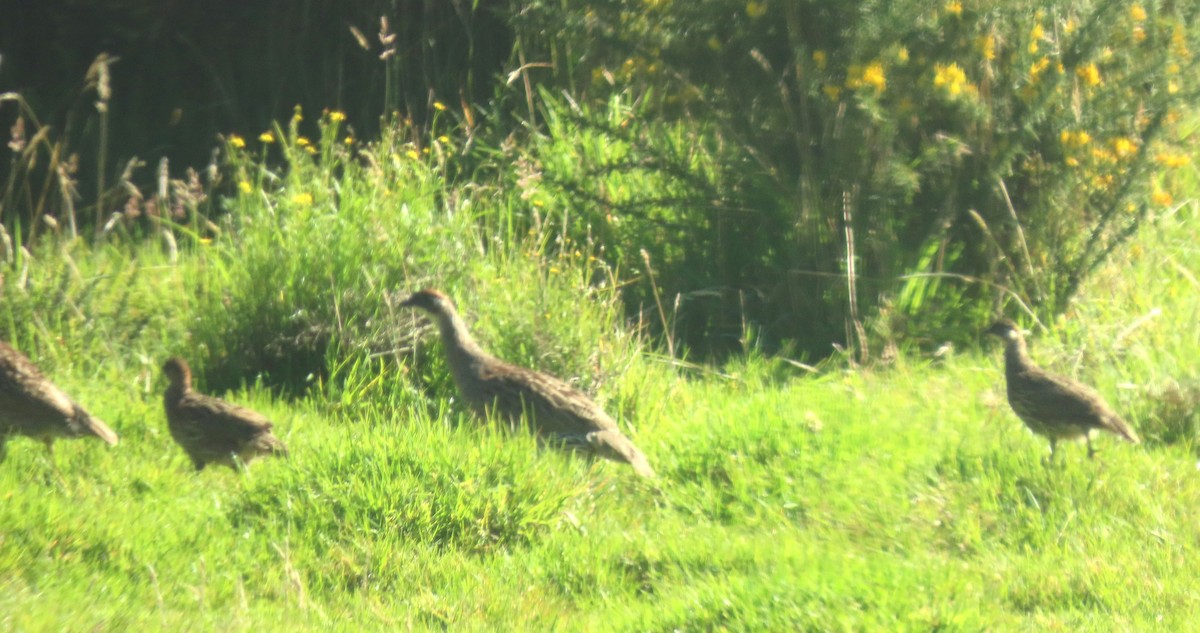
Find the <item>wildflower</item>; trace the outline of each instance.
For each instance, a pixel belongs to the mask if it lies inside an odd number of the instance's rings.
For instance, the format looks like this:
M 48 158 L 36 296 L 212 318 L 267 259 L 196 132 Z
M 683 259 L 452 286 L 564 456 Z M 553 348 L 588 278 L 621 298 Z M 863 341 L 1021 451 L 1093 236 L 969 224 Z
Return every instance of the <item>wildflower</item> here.
M 864 70 L 863 77 L 863 81 L 868 84 L 874 86 L 877 92 L 882 92 L 886 87 L 886 79 L 883 67 L 881 63 L 877 62 L 870 65 Z
M 764 1 L 749 0 L 746 5 L 745 11 L 748 16 L 752 18 L 758 18 L 765 14 L 767 9 L 767 3 Z
M 291 197 L 291 203 L 301 206 L 308 206 L 313 203 L 314 199 L 311 193 L 304 192 L 295 194 Z
M 995 49 L 996 40 L 994 36 L 991 34 L 977 38 L 977 45 L 984 59 L 990 61 L 994 60 L 996 56 Z
M 963 90 L 967 83 L 965 73 L 957 63 L 953 63 L 948 66 L 940 64 L 935 64 L 935 70 L 934 85 L 945 89 L 948 94 L 952 97 L 959 95 Z
M 905 47 L 900 47 L 896 52 L 896 58 L 899 63 L 903 64 L 909 61 L 909 50 Z
M 440 112 L 447 110 L 447 106 L 443 103 L 439 101 L 434 101 L 432 105 L 434 109 Z
M 1031 82 L 1036 82 L 1039 78 L 1040 74 L 1049 66 L 1049 59 L 1044 56 L 1038 60 L 1031 64 L 1029 74 L 1030 72 Z
M 1166 152 L 1161 152 L 1156 155 L 1155 159 L 1159 164 L 1169 168 L 1177 168 L 1185 166 L 1190 163 L 1190 157 L 1182 153 Z
M 707 40 L 707 44 L 710 49 L 714 51 L 720 51 L 723 46 L 721 40 L 714 36 L 709 36 L 711 37 Z
M 343 143 L 346 145 L 352 145 L 354 142 L 354 138 L 348 135 L 344 138 Z
M 317 153 L 317 149 L 311 145 L 307 145 L 302 148 L 310 155 L 314 155 Z
M 818 49 L 812 53 L 812 59 L 819 70 L 825 70 L 827 63 L 827 55 L 825 51 Z
M 1089 86 L 1094 87 L 1102 84 L 1102 79 L 1099 70 L 1095 63 L 1090 63 L 1087 65 L 1076 69 L 1076 73 L 1080 79 Z
M 410 149 L 406 152 L 406 156 L 413 160 L 417 160 L 420 158 L 420 154 L 414 149 Z
M 234 134 L 236 135 L 230 135 L 228 141 L 231 146 L 236 149 L 240 149 L 244 148 L 246 144 L 244 140 L 241 136 Z
M 303 120 L 302 109 L 300 105 L 296 105 L 294 109 L 294 113 L 291 122 L 293 125 L 297 124 Z
M 1113 152 L 1118 158 L 1126 158 L 1137 152 L 1137 144 L 1132 140 L 1126 137 L 1119 137 L 1111 141 Z
M 1038 52 L 1039 48 L 1038 42 L 1045 36 L 1044 28 L 1040 24 L 1036 24 L 1030 31 L 1030 43 L 1028 49 L 1029 53 L 1033 54 Z
M 1158 189 L 1157 188 L 1152 194 L 1151 199 L 1156 204 L 1163 207 L 1169 207 L 1173 202 L 1173 198 L 1169 192 Z
M 944 8 L 947 13 L 957 16 L 961 15 L 963 11 L 963 7 L 962 3 L 956 0 L 951 0 L 944 5 Z
M 308 147 L 312 144 L 310 140 L 303 136 L 298 136 L 296 139 L 296 144 L 301 147 Z
M 1141 25 L 1138 25 L 1133 27 L 1132 34 L 1133 40 L 1138 43 L 1143 42 L 1147 36 L 1145 30 Z
M 270 144 L 275 142 L 275 138 L 272 132 L 266 131 L 259 135 L 258 140 L 263 143 Z
M 1135 3 L 1130 8 L 1130 16 L 1132 20 L 1139 22 L 1143 21 L 1147 19 L 1147 14 L 1144 8 L 1139 4 Z
M 1074 157 L 1067 157 L 1065 162 L 1068 166 L 1073 167 L 1078 167 L 1080 163 L 1079 160 Z
M 838 101 L 841 92 L 841 88 L 835 85 L 826 85 L 822 87 L 822 91 L 830 100 L 835 102 Z
M 1068 18 L 1063 25 L 1063 29 L 1065 34 L 1071 34 L 1077 27 L 1077 21 L 1073 18 Z
M 346 120 L 346 114 L 340 111 L 332 111 L 329 116 L 330 121 L 335 122 L 341 122 Z
M 1179 86 L 1177 82 L 1173 80 L 1169 80 L 1167 88 L 1169 94 L 1176 94 L 1179 90 Z
M 444 144 L 448 144 L 450 143 L 450 139 L 446 135 L 442 135 L 438 137 L 437 136 L 437 140 L 441 143 Z
M 248 194 L 252 193 L 253 189 L 252 185 L 246 180 L 243 180 L 238 183 L 239 190 L 244 194 Z

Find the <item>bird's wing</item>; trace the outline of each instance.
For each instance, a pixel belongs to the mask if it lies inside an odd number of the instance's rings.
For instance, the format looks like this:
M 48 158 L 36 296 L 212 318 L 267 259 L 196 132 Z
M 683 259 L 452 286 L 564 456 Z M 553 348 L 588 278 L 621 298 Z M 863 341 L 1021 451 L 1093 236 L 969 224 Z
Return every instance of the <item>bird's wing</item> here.
M 510 411 L 524 411 L 534 417 L 534 423 L 541 432 L 559 434 L 583 434 L 595 431 L 617 430 L 617 424 L 590 398 L 565 382 L 547 374 L 509 365 L 481 371 L 482 382 L 488 386 L 497 407 Z
M 272 429 L 272 424 L 268 419 L 255 411 L 208 396 L 197 394 L 191 394 L 181 399 L 176 407 L 176 411 L 180 418 L 202 428 L 202 432 L 208 442 L 233 447 L 239 446 Z
M 1040 371 L 1028 373 L 1027 378 L 1030 388 L 1025 391 L 1025 397 L 1040 413 L 1041 417 L 1053 422 L 1101 428 L 1125 437 L 1131 441 L 1138 442 L 1137 436 L 1123 419 L 1108 406 L 1099 392 L 1087 385 L 1068 378 Z

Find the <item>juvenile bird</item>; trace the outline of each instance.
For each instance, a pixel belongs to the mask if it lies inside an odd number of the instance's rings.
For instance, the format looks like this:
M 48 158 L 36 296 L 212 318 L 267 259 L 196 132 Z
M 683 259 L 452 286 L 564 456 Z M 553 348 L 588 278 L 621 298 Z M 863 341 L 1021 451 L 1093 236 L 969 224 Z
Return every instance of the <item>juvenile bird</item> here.
M 112 446 L 118 444 L 118 436 L 100 420 L 92 416 L 43 375 L 29 359 L 6 343 L 0 341 L 0 463 L 6 458 L 5 443 L 10 435 L 22 435 L 42 440 L 52 457 L 52 442 L 59 437 L 96 436 Z
M 461 396 L 477 415 L 484 416 L 493 411 L 511 424 L 526 418 L 539 439 L 628 464 L 641 476 L 651 477 L 655 474 L 646 457 L 619 429 L 615 421 L 587 396 L 556 377 L 506 363 L 485 352 L 474 340 L 450 299 L 436 290 L 426 289 L 413 294 L 399 305 L 423 310 L 436 322 L 455 383 Z
M 164 394 L 164 404 L 170 433 L 191 459 L 197 471 L 201 470 L 209 463 L 223 464 L 237 471 L 239 462 L 245 466 L 260 455 L 288 456 L 284 443 L 272 434 L 272 423 L 259 413 L 194 391 L 191 384 L 192 376 L 188 364 L 182 358 L 171 358 L 165 362 L 162 368 L 170 383 Z
M 1058 440 L 1086 439 L 1089 458 L 1094 457 L 1095 452 L 1090 437 L 1096 429 L 1107 431 L 1135 444 L 1140 441 L 1133 429 L 1105 403 L 1100 394 L 1090 387 L 1069 378 L 1053 375 L 1035 366 L 1029 356 L 1023 335 L 1014 323 L 1006 318 L 989 327 L 986 333 L 1001 337 L 1005 342 L 1005 368 L 1008 400 L 1013 410 L 1030 430 L 1049 439 L 1052 457 Z

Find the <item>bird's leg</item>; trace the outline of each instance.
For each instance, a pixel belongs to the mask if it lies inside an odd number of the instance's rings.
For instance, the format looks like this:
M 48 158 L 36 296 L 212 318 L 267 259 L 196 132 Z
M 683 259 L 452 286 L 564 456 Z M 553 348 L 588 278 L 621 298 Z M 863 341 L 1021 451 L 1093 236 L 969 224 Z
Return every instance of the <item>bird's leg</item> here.
M 65 479 L 57 466 L 54 456 L 53 449 L 53 438 L 48 436 L 42 438 L 47 450 L 47 454 L 51 469 L 60 486 L 61 486 L 65 489 L 67 487 Z
M 1085 436 L 1088 452 L 1088 458 L 1091 459 L 1095 458 L 1096 451 L 1093 446 L 1090 433 Z

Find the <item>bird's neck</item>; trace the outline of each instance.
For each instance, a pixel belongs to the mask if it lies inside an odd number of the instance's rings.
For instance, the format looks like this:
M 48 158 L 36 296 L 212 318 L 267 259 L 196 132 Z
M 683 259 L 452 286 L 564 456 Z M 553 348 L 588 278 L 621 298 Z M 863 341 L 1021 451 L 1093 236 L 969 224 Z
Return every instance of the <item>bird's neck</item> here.
M 479 360 L 488 356 L 470 334 L 465 323 L 457 313 L 451 312 L 439 315 L 437 322 L 450 366 L 456 377 L 462 372 L 466 371 Z
M 1028 355 L 1026 343 L 1023 338 L 1017 337 L 1008 341 L 1005 350 L 1006 371 L 1011 374 L 1024 371 L 1032 366 L 1032 362 Z
M 173 382 L 168 387 L 164 395 L 165 399 L 169 401 L 176 401 L 181 399 L 191 391 L 190 385 L 185 382 Z

